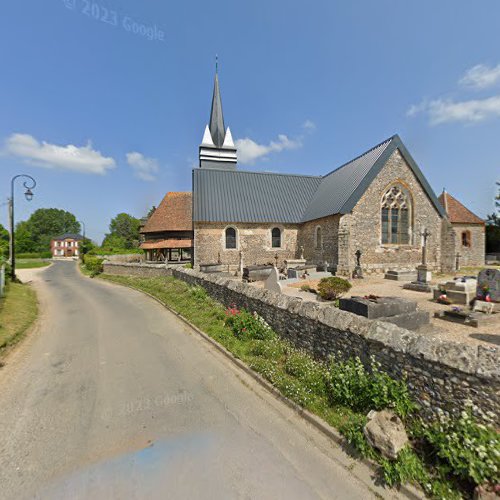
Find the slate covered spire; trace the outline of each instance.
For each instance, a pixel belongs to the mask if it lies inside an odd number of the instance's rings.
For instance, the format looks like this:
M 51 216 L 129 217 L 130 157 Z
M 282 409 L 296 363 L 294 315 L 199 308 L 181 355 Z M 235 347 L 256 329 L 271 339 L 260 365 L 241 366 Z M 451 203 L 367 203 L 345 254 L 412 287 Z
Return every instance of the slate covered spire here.
M 223 147 L 226 131 L 224 121 L 218 76 L 217 71 L 215 75 L 213 94 L 210 118 L 209 127 L 213 142 L 216 147 Z
M 199 150 L 199 154 L 200 168 L 235 169 L 237 162 L 237 149 L 233 140 L 230 129 L 225 127 L 217 68 L 217 63 L 215 76 L 209 125 L 206 126 L 201 144 Z

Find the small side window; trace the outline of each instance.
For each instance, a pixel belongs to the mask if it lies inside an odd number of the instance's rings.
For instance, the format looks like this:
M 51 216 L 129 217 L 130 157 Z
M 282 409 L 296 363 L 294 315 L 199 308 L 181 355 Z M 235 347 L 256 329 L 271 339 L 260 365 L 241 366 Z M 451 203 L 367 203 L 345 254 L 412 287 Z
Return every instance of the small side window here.
M 235 249 L 237 248 L 237 244 L 236 229 L 232 227 L 230 227 L 226 229 L 225 234 L 225 245 L 226 249 Z
M 273 228 L 271 233 L 272 239 L 272 248 L 281 248 L 281 230 L 278 228 Z

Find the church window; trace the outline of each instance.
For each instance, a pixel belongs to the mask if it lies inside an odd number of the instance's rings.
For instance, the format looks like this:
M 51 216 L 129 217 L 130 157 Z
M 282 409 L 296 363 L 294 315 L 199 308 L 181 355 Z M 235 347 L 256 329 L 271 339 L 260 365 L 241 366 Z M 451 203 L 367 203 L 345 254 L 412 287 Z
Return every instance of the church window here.
M 281 232 L 280 228 L 274 227 L 271 232 L 272 240 L 272 248 L 281 248 Z
M 470 231 L 463 231 L 461 237 L 462 235 L 462 246 L 466 247 L 470 247 L 471 245 L 471 235 Z
M 236 249 L 237 247 L 237 238 L 236 229 L 232 227 L 228 227 L 225 231 L 225 245 L 226 249 Z
M 316 226 L 315 237 L 315 248 L 319 250 L 322 249 L 322 233 L 321 228 L 319 225 L 317 228 Z
M 411 232 L 411 200 L 410 195 L 406 189 L 399 185 L 394 185 L 385 193 L 382 199 L 381 210 L 381 224 L 382 244 L 409 244 Z

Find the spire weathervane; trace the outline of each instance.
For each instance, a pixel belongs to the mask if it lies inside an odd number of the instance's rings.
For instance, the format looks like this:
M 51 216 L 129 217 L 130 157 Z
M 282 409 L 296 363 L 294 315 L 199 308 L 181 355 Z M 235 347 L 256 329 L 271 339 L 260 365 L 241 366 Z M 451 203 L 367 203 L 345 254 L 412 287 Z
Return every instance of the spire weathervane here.
M 217 53 L 215 57 L 216 61 L 216 66 L 215 64 L 216 68 L 215 68 L 216 70 L 216 75 L 218 72 L 218 56 Z

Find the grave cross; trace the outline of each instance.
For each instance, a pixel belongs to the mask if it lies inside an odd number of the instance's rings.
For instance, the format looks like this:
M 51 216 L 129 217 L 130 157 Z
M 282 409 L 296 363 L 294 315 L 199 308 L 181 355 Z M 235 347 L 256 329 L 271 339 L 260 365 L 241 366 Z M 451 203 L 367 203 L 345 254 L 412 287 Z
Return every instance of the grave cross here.
M 425 229 L 421 234 L 421 235 L 423 238 L 422 257 L 422 265 L 426 265 L 426 261 L 427 239 L 431 234 L 427 229 L 426 227 Z

